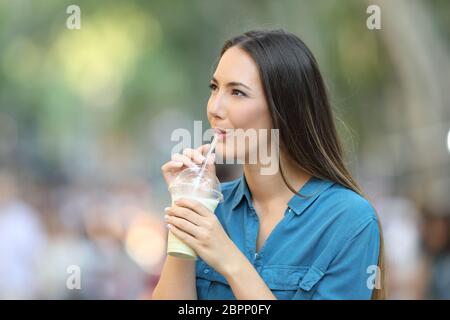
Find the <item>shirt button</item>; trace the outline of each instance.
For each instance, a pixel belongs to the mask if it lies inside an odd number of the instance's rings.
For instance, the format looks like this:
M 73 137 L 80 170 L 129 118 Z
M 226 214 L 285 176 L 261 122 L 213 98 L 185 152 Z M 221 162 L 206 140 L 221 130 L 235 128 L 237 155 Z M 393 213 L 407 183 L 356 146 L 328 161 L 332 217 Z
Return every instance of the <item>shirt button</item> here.
M 256 252 L 254 256 L 256 260 L 257 259 L 259 258 L 259 254 L 257 253 Z
M 290 207 L 288 211 L 291 212 L 292 212 L 292 209 Z
M 206 274 L 207 274 L 211 271 L 208 269 L 206 269 L 203 271 L 205 275 Z

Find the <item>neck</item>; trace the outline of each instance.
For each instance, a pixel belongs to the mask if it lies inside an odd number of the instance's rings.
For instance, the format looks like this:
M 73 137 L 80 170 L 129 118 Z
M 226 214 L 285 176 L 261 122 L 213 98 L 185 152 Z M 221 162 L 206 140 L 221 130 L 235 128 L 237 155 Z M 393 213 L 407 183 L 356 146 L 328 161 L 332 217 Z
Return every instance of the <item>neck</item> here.
M 287 202 L 292 198 L 293 194 L 284 181 L 279 170 L 274 175 L 262 175 L 261 172 L 262 165 L 258 163 L 259 164 L 244 164 L 243 168 L 246 180 L 251 193 L 253 202 L 255 202 L 263 206 L 275 202 Z M 283 171 L 288 182 L 296 191 L 300 190 L 302 186 L 306 183 L 311 176 L 300 169 L 291 161 L 285 160 L 282 163 Z M 288 157 L 281 157 L 286 159 Z

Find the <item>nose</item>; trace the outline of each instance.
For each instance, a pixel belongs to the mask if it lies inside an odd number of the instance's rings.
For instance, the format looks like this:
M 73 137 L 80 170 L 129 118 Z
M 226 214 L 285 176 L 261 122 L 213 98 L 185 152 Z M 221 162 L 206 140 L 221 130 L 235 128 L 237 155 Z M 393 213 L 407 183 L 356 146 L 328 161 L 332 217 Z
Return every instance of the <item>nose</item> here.
M 208 102 L 207 110 L 210 116 L 215 118 L 224 119 L 226 115 L 226 109 L 224 99 L 225 98 L 218 93 L 215 95 L 211 95 L 211 96 Z

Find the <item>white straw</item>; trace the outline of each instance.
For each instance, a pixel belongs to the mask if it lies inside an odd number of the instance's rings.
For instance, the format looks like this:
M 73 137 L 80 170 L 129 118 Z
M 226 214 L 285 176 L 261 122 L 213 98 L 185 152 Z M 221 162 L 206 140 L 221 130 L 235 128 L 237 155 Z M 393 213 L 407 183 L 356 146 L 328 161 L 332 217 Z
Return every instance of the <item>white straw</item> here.
M 194 187 L 193 192 L 197 189 L 198 185 L 208 162 L 208 161 L 212 154 L 214 150 L 217 143 L 219 137 L 217 133 L 215 133 L 208 152 L 205 158 L 204 163 L 196 180 Z
M 210 148 L 205 158 L 201 173 L 203 172 L 204 168 L 205 168 L 208 161 L 211 156 L 211 155 L 214 150 L 217 143 L 218 138 L 218 134 L 216 132 L 213 138 L 213 142 L 212 140 Z

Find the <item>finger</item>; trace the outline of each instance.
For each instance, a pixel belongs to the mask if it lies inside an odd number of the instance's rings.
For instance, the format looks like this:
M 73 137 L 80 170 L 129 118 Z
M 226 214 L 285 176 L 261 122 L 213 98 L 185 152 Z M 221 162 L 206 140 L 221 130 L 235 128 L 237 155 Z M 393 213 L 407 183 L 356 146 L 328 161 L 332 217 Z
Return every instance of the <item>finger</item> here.
M 170 224 L 169 223 L 168 227 L 171 232 L 180 240 L 187 244 L 189 246 L 196 251 L 195 249 L 196 249 L 198 242 L 198 240 L 191 235 L 181 230 L 175 226 Z
M 198 226 L 200 226 L 202 222 L 202 217 L 197 213 L 196 212 L 186 208 L 177 206 L 171 206 L 173 207 L 169 207 L 165 208 L 165 212 L 170 216 L 175 216 L 186 220 Z
M 164 164 L 161 168 L 164 171 L 176 169 L 182 168 L 181 167 L 184 165 L 183 162 L 179 161 L 174 161 L 172 160 Z
M 215 153 L 213 153 L 209 156 L 211 157 L 207 160 L 207 167 L 209 167 L 214 166 L 215 162 L 215 157 L 216 157 Z
M 183 198 L 180 198 L 175 201 L 175 205 L 180 207 L 184 207 L 193 211 L 204 217 L 208 217 L 212 215 L 213 213 L 205 206 L 200 202 L 195 200 Z
M 211 146 L 211 144 L 206 144 L 202 145 L 196 149 L 198 152 L 205 156 L 206 156 Z
M 184 155 L 177 153 L 176 153 L 172 155 L 172 161 L 177 161 L 181 162 L 187 167 L 192 167 L 196 165 L 190 158 Z
M 174 225 L 175 226 L 179 229 L 189 234 L 195 238 L 197 238 L 200 227 L 197 226 L 189 221 L 182 218 L 176 217 L 177 216 L 166 215 L 165 218 L 168 224 Z
M 194 149 L 187 148 L 183 150 L 183 155 L 184 155 L 192 159 L 195 163 L 202 164 L 205 159 L 205 158 L 201 153 Z
M 211 146 L 211 144 L 205 144 L 196 149 L 199 152 L 206 156 Z M 215 153 L 212 153 L 208 159 L 207 160 L 207 166 L 208 168 L 215 164 Z

